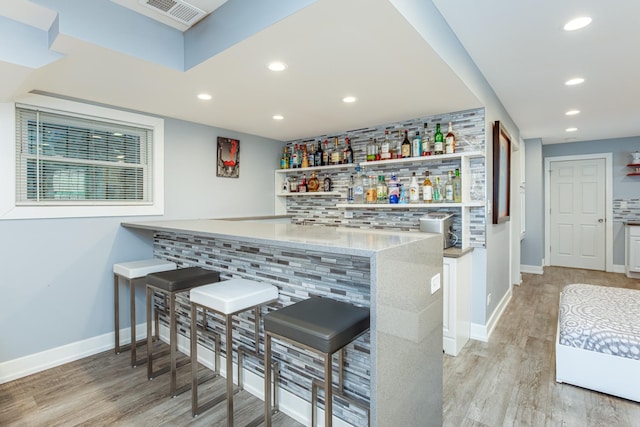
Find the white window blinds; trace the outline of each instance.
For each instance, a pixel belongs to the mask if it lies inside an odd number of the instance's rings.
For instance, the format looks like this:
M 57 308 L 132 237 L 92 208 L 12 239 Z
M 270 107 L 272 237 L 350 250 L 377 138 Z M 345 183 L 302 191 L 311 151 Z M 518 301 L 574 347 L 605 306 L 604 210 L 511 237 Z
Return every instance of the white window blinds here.
M 28 106 L 16 106 L 16 205 L 107 205 L 147 205 L 153 203 L 152 178 L 152 161 L 153 133 L 152 129 L 126 123 L 56 111 L 44 110 Z

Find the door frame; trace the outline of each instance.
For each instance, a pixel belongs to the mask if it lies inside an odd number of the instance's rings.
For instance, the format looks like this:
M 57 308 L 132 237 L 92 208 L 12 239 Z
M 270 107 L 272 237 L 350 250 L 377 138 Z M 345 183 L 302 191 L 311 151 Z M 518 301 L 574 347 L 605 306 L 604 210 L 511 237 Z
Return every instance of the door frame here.
M 545 250 L 544 266 L 550 266 L 550 211 L 550 163 L 558 161 L 571 161 L 584 160 L 605 159 L 605 264 L 605 271 L 610 272 L 614 271 L 613 266 L 613 205 L 612 201 L 613 197 L 612 184 L 612 153 L 594 153 L 596 154 L 576 155 L 549 157 L 545 157 L 544 173 L 545 185 L 544 216 L 545 238 L 544 246 Z

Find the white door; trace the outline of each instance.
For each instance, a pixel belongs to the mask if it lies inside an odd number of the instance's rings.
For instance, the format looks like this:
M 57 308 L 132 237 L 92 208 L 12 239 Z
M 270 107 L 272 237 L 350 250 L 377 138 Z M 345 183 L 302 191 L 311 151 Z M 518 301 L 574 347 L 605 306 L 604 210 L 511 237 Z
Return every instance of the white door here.
M 587 159 L 585 160 L 557 161 L 550 163 L 550 265 L 560 266 L 598 270 L 605 270 L 605 159 Z

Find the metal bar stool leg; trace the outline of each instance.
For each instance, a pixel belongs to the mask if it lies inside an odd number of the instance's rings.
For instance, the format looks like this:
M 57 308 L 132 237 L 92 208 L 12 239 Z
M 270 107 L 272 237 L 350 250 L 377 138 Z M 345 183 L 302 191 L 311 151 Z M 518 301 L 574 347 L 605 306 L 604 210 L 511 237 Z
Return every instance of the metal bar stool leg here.
M 176 303 L 176 297 L 175 293 L 170 293 L 170 350 L 171 354 L 170 375 L 170 393 L 171 397 L 176 397 L 176 392 L 177 370 L 176 366 L 177 352 L 177 322 L 175 309 Z
M 136 366 L 137 358 L 136 350 L 137 346 L 136 320 L 135 287 L 135 279 L 129 280 L 130 290 L 130 319 L 131 341 L 131 366 L 134 367 Z M 147 335 L 148 338 L 151 335 Z
M 115 343 L 115 354 L 120 354 L 121 350 L 120 349 L 119 314 L 119 276 L 116 274 L 114 274 L 114 321 Z
M 151 312 L 155 305 L 152 302 L 154 295 L 153 289 L 148 286 L 146 288 L 146 317 L 147 337 L 150 337 L 152 332 L 151 329 Z M 153 369 L 152 356 L 152 340 L 147 339 L 147 378 L 150 379 L 152 378 Z
M 264 347 L 264 381 L 264 423 L 265 427 L 271 427 L 272 423 L 271 408 L 271 368 L 267 369 L 266 367 L 270 367 L 271 361 L 271 335 L 265 332 Z

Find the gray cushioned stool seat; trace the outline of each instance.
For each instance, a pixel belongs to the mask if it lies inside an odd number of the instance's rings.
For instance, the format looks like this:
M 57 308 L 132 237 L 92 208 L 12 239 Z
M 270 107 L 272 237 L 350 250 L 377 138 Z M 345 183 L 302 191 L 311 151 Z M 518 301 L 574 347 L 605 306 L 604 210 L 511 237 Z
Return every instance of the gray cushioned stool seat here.
M 350 304 L 328 298 L 309 298 L 276 311 L 271 312 L 264 316 L 264 326 L 265 330 L 308 346 L 324 353 L 331 354 L 350 343 L 357 336 L 369 329 L 370 323 L 370 314 L 368 308 L 357 307 Z
M 190 267 L 180 269 L 148 274 L 146 277 L 146 283 L 159 289 L 169 292 L 177 292 L 199 286 L 219 281 L 219 272 L 209 270 L 199 267 Z

